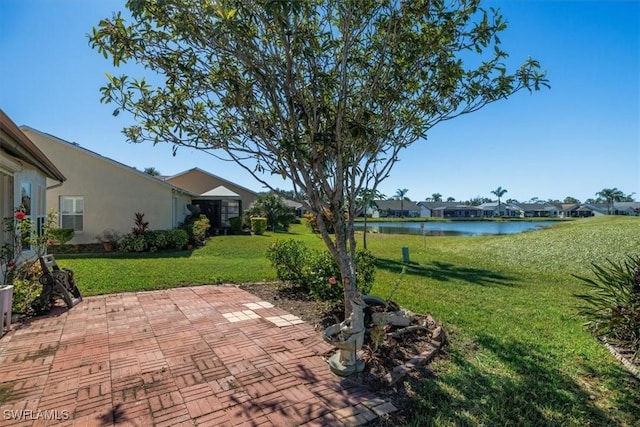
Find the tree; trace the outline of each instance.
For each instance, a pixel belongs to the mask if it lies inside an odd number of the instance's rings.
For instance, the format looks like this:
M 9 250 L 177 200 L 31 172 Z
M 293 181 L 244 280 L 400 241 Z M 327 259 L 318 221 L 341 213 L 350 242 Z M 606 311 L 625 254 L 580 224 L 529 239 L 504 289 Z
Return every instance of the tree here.
M 564 198 L 563 203 L 570 204 L 579 204 L 581 203 L 579 199 L 569 196 L 568 196 Z
M 498 208 L 499 216 L 503 215 L 502 214 L 501 207 L 501 198 L 506 192 L 507 194 L 507 190 L 502 188 L 503 187 L 499 187 L 495 190 L 491 191 L 491 193 L 497 196 L 498 200 Z
M 410 190 L 406 189 L 397 189 L 395 197 L 401 202 L 401 211 L 400 216 L 404 218 L 404 204 L 405 196 L 408 192 Z
M 455 198 L 450 196 L 451 197 L 449 197 L 445 200 L 448 202 L 455 202 Z
M 375 200 L 380 200 L 386 198 L 386 196 L 377 190 L 361 189 L 356 200 L 359 204 L 359 206 L 364 212 L 363 244 L 363 248 L 367 249 L 366 237 L 367 233 L 367 223 L 368 215 L 367 211 L 371 208 L 377 208 L 378 206 Z
M 289 226 L 295 219 L 295 209 L 286 205 L 283 200 L 282 197 L 274 193 L 267 193 L 259 196 L 251 207 L 245 211 L 245 215 L 250 218 L 252 216 L 261 216 L 267 219 L 267 228 L 272 231 L 283 230 L 288 230 Z
M 434 193 L 433 195 L 432 193 L 432 198 L 434 202 L 441 202 L 442 200 L 442 194 L 438 193 Z
M 146 167 L 143 172 L 152 176 L 157 176 L 161 175 L 160 171 L 159 171 L 154 167 Z
M 624 200 L 626 197 L 622 191 L 616 188 L 610 189 L 606 188 L 594 194 L 599 197 L 597 198 L 607 204 L 608 215 L 612 215 L 613 206 L 614 202 Z
M 181 147 L 193 147 L 235 161 L 263 185 L 274 189 L 268 178 L 276 173 L 289 181 L 307 209 L 316 214 L 317 228 L 338 266 L 343 279 L 346 313 L 350 312 L 350 300 L 356 289 L 354 218 L 360 189 L 375 189 L 389 175 L 402 149 L 425 139 L 430 129 L 439 123 L 470 113 L 525 89 L 531 91 L 549 86 L 537 60 L 529 59 L 512 72 L 507 69 L 499 35 L 507 26 L 499 11 L 482 9 L 478 0 L 430 1 L 293 0 L 289 1 L 159 1 L 129 0 L 130 22 L 119 12 L 99 22 L 89 38 L 90 45 L 118 66 L 131 63 L 140 65 L 140 73 L 155 73 L 152 79 L 107 75 L 107 85 L 101 88 L 102 102 L 115 104 L 114 116 L 124 111 L 133 115 L 137 122 L 123 131 L 129 141 L 172 144 L 174 151 Z M 330 235 L 328 225 L 336 231 Z

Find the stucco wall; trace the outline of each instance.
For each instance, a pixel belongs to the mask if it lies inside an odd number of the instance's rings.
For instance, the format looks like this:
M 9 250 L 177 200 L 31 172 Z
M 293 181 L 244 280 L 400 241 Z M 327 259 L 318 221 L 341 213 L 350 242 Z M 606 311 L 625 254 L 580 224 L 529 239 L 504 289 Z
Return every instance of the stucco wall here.
M 175 191 L 164 183 L 144 174 L 47 135 L 25 129 L 25 134 L 37 145 L 68 179 L 60 186 L 55 186 L 55 182 L 49 182 L 47 193 L 47 207 L 60 210 L 60 197 L 65 196 L 82 196 L 84 201 L 83 231 L 75 233 L 74 239 L 69 243 L 92 243 L 96 241 L 95 236 L 110 227 L 124 233 L 129 233 L 134 225 L 134 214 L 139 211 L 145 214 L 144 219 L 149 222 L 149 228 L 155 230 L 174 228 L 189 213 L 185 206 L 191 201 L 189 196 Z

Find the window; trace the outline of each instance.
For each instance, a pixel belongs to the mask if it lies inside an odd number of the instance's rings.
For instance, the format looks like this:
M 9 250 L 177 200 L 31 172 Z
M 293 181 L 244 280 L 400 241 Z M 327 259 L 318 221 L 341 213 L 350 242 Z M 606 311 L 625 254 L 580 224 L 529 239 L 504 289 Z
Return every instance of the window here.
M 236 200 L 226 200 L 222 202 L 221 217 L 221 222 L 222 226 L 230 226 L 229 219 L 230 218 L 239 216 L 240 202 Z
M 60 199 L 60 224 L 61 228 L 70 228 L 76 231 L 83 231 L 83 224 L 84 202 L 83 197 L 78 197 L 62 196 Z

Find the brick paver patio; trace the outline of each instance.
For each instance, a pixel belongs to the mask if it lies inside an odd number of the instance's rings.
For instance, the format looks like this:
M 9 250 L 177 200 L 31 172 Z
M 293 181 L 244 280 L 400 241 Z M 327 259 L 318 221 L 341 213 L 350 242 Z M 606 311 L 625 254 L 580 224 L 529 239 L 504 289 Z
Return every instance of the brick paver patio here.
M 33 426 L 55 425 L 80 426 L 187 426 L 305 426 L 362 425 L 394 410 L 393 406 L 350 382 L 331 373 L 322 355 L 331 349 L 307 323 L 259 298 L 233 286 L 198 286 L 156 291 L 90 297 L 69 311 L 57 306 L 52 315 L 33 319 L 15 327 L 0 340 L 0 425 Z

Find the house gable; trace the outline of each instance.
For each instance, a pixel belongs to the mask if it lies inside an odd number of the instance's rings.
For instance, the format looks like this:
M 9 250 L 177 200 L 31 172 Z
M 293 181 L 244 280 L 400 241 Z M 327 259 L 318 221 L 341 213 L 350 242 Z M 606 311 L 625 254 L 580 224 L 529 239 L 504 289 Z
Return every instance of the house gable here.
M 60 211 L 60 226 L 77 229 L 72 243 L 93 243 L 104 230 L 112 228 L 123 233 L 131 232 L 136 211 L 143 213 L 151 228 L 157 230 L 174 228 L 185 219 L 189 212 L 186 206 L 190 203 L 192 194 L 143 172 L 56 137 L 25 126 L 24 131 L 33 141 L 36 146 L 50 157 L 69 179 L 62 185 L 50 185 L 47 190 L 48 205 Z

